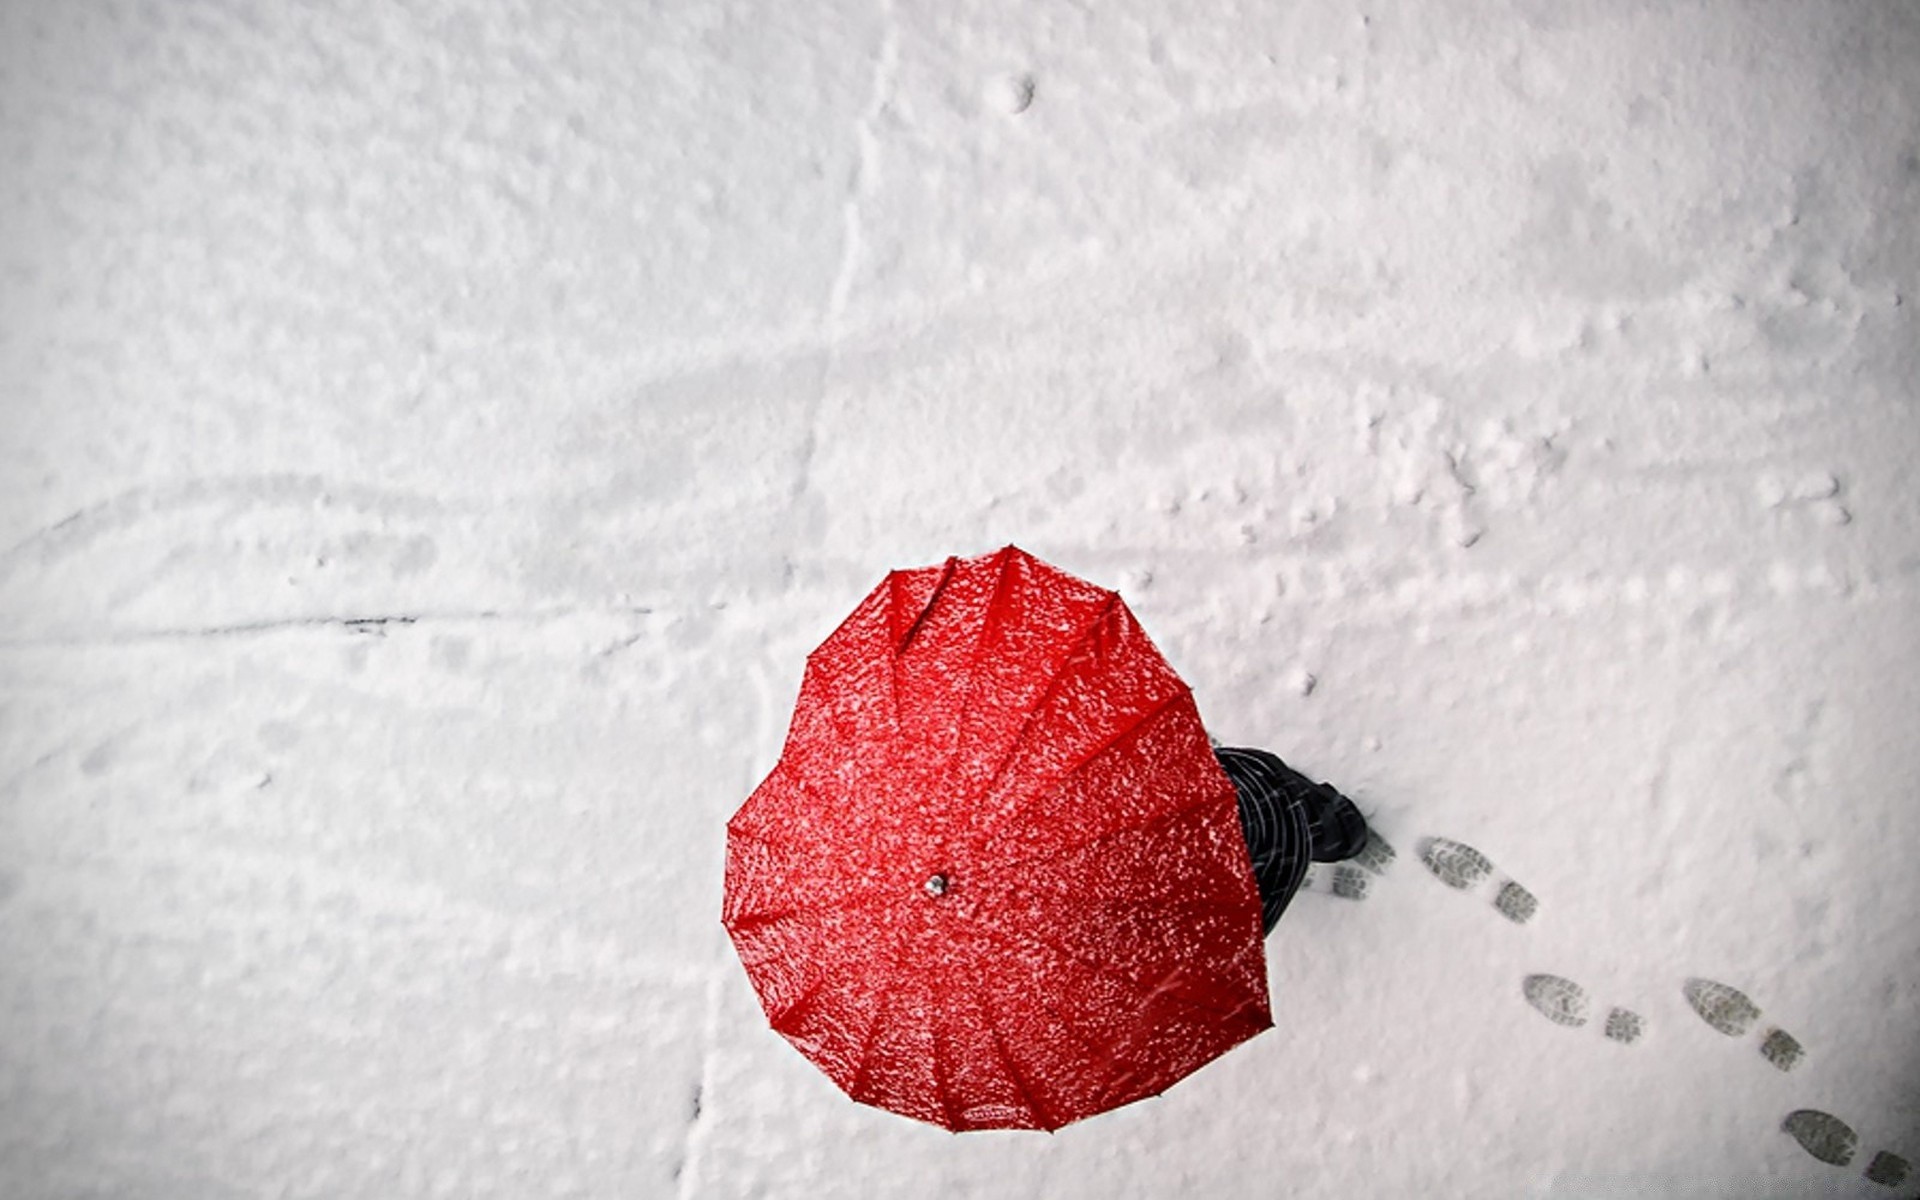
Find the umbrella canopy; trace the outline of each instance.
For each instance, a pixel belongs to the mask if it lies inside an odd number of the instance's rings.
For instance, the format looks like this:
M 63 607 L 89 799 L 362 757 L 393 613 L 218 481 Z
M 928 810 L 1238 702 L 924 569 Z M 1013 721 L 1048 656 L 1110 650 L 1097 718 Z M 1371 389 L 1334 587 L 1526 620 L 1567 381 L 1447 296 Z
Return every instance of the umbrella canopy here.
M 780 761 L 729 822 L 723 919 L 771 1024 L 856 1100 L 954 1129 L 1057 1127 L 1158 1092 L 1270 1024 L 1260 904 L 1231 784 L 1216 763 L 1189 689 L 1167 664 L 1119 597 L 1011 547 L 994 554 L 890 574 L 810 657 Z

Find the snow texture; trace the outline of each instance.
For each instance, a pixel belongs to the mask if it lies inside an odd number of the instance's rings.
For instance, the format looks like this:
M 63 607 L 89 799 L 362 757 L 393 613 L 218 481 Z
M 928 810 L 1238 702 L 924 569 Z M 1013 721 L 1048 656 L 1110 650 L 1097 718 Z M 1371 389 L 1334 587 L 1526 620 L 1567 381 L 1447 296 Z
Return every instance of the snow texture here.
M 713 4 L 17 0 L 0 6 L 0 1094 L 0 1193 L 10 1197 L 1040 1196 L 1903 1197 L 1877 1181 L 1920 1154 L 1920 674 L 1920 9 L 1902 0 L 1477 0 L 1471 3 Z M 1354 900 L 1302 894 L 1266 945 L 1276 1026 L 1151 1099 L 1052 1134 L 951 1134 L 854 1104 L 768 1027 L 719 922 L 725 822 L 776 760 L 808 654 L 887 571 L 1014 543 L 1124 596 L 1224 744 L 1265 746 L 1356 799 L 1398 859 Z M 1473 847 L 1538 902 L 1524 925 L 1420 863 L 1433 838 Z M 1528 1005 L 1523 981 L 1548 975 L 1593 998 L 1590 1026 L 1569 1031 Z M 1760 1015 L 1730 1037 L 1694 1010 L 1689 979 L 1737 991 Z M 1645 1017 L 1632 1045 L 1596 1029 L 1613 1005 Z

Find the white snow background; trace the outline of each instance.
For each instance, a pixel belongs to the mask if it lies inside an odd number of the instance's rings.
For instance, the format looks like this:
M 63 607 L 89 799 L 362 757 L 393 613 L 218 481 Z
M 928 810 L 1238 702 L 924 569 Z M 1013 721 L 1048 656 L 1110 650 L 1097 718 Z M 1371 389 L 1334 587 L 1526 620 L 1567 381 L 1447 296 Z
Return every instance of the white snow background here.
M 1920 1161 L 1920 412 L 1920 6 L 1886 2 L 995 3 L 864 0 L 718 4 L 9 0 L 0 6 L 0 221 L 0 1193 L 8 1197 L 1910 1197 L 1862 1178 L 1877 1151 Z M 1356 797 L 1400 856 L 1364 902 L 1303 894 L 1268 944 L 1277 1026 L 1154 1099 L 1050 1134 L 954 1135 L 854 1104 L 767 1027 L 719 922 L 724 821 L 775 761 L 806 654 L 886 571 L 1012 543 L 1123 593 L 1225 741 L 1269 747 Z M 1808 1050 L 1790 1074 L 1698 1019 L 1680 993 L 1690 976 L 1738 986 Z M 1434 835 L 1472 843 L 1542 900 L 1524 927 L 1432 877 L 1417 852 Z M 1636 1046 L 1546 1021 L 1520 989 L 1546 971 L 1649 1020 Z M 1833 1113 L 1860 1136 L 1850 1167 L 1817 1162 L 1780 1127 L 1800 1107 Z

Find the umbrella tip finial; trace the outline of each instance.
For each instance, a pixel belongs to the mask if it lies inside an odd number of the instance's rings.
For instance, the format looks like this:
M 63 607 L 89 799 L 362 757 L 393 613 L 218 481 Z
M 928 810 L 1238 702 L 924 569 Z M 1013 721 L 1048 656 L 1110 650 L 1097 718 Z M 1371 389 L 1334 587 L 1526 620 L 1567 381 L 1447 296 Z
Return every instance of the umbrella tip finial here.
M 949 890 L 949 880 L 945 874 L 936 873 L 927 880 L 924 887 L 929 895 L 936 898 L 942 896 Z

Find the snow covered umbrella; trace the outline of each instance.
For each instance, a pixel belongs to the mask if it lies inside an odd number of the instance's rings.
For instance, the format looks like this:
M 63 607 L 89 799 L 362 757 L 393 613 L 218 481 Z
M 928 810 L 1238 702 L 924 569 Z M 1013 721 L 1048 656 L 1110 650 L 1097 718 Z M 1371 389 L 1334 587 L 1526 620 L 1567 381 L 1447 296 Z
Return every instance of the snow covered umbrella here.
M 1159 1092 L 1270 1024 L 1260 906 L 1232 786 L 1215 761 L 1189 691 L 1118 597 L 1010 546 L 992 555 L 890 573 L 810 658 L 780 761 L 729 822 L 723 919 L 771 1024 L 856 1100 L 954 1129 L 1054 1128 Z

